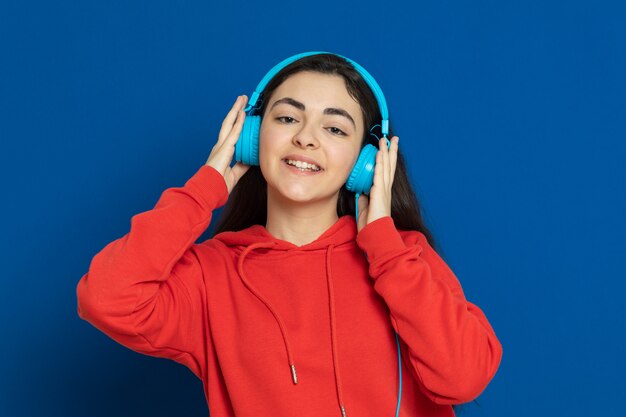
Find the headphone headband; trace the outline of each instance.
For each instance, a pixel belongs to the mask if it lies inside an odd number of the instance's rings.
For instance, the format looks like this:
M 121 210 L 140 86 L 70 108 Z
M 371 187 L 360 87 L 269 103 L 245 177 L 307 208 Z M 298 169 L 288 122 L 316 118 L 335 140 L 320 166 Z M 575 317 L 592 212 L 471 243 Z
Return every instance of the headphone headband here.
M 382 118 L 381 127 L 383 136 L 387 138 L 389 127 L 389 123 L 388 110 L 385 98 L 380 87 L 373 77 L 360 65 L 347 57 L 335 53 L 320 51 L 313 51 L 311 52 L 306 52 L 294 55 L 280 62 L 271 69 L 263 78 L 258 85 L 250 98 L 247 106 L 245 110 L 246 113 L 256 106 L 257 100 L 267 85 L 278 72 L 291 63 L 301 58 L 312 55 L 323 54 L 330 54 L 338 56 L 348 61 L 363 78 L 370 88 L 376 98 Z

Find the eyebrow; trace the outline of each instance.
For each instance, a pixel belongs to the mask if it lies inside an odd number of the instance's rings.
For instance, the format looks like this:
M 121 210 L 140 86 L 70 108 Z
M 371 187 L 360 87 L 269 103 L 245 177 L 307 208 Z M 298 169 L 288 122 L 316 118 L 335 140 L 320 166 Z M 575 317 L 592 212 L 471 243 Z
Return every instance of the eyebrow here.
M 346 110 L 339 108 L 327 108 L 323 110 L 323 114 L 328 115 L 338 115 L 348 118 L 356 130 L 356 125 L 353 118 L 351 116 Z M 274 102 L 271 107 L 270 110 L 274 108 L 277 104 L 283 103 L 291 105 L 295 107 L 300 110 L 304 111 L 306 106 L 302 103 L 292 98 L 288 97 L 284 97 Z

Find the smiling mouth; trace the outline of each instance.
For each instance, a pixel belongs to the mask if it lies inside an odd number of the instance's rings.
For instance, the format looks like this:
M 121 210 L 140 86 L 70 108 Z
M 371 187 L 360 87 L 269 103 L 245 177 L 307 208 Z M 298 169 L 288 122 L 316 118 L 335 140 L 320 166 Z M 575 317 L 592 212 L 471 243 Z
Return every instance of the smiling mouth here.
M 288 159 L 284 159 L 281 161 L 287 165 L 293 168 L 295 168 L 303 172 L 319 172 L 323 170 L 322 168 L 314 164 L 312 164 L 300 161 Z
M 281 162 L 292 172 L 300 174 L 309 175 L 314 175 L 320 173 L 325 170 L 317 166 L 311 167 L 312 165 L 299 162 L 296 166 L 296 162 L 292 160 L 282 159 Z

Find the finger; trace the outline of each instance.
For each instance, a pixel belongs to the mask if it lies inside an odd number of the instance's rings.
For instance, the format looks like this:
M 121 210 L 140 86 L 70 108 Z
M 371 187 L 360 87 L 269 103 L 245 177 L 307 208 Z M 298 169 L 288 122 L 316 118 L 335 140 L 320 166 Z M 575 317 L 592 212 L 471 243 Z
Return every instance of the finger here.
M 231 169 L 236 180 L 236 182 L 247 172 L 250 167 L 250 165 L 243 164 L 242 162 L 236 162 L 234 166 Z
M 234 123 L 238 113 L 243 108 L 245 99 L 245 95 L 241 95 L 243 96 L 238 96 L 236 100 L 221 124 L 225 127 L 231 127 Z
M 218 143 L 222 141 L 227 137 L 231 130 L 242 108 L 245 101 L 244 96 L 238 96 L 238 97 L 234 104 L 223 121 L 218 137 Z
M 397 160 L 399 144 L 399 138 L 400 137 L 396 136 L 392 139 L 391 147 L 390 148 L 390 169 L 391 175 L 390 180 L 392 184 L 395 176 L 395 173 L 397 165 Z
M 237 114 L 233 125 L 232 125 L 228 134 L 223 137 L 218 142 L 218 147 L 226 146 L 230 151 L 234 152 L 234 144 L 239 137 L 241 131 L 245 120 L 246 115 L 242 107 Z M 235 142 L 232 142 L 234 138 Z
M 382 153 L 379 149 L 376 154 L 376 159 L 374 173 L 374 186 L 379 185 L 379 187 L 383 187 L 384 185 L 383 181 L 384 181 L 383 171 L 384 167 L 383 166 Z
M 228 154 L 226 155 L 232 157 L 235 151 L 235 149 L 233 145 L 230 141 L 231 136 L 236 133 L 238 137 L 242 125 L 245 118 L 245 114 L 241 110 L 237 115 L 233 125 L 230 130 L 228 134 L 219 140 L 215 146 L 218 152 Z M 235 130 L 240 129 L 237 131 Z
M 385 188 L 389 187 L 388 186 L 389 172 L 389 162 L 387 144 L 387 140 L 384 136 L 379 142 L 380 147 L 381 151 L 381 157 L 383 164 L 382 169 L 383 173 L 382 174 Z
M 241 130 L 241 126 L 245 117 L 245 113 L 241 112 L 233 127 L 229 135 L 225 137 L 218 141 L 214 147 L 209 158 L 210 158 L 215 154 L 218 159 L 219 159 L 220 163 L 226 166 L 230 165 L 231 162 L 235 153 L 235 148 L 234 143 L 230 141 L 230 138 L 233 133 L 236 133 L 238 138 L 239 133 Z
M 244 124 L 246 115 L 242 108 L 231 130 L 224 140 L 224 143 L 227 144 L 234 149 L 234 145 L 238 139 L 242 130 L 243 124 Z
M 222 143 L 224 139 L 228 134 L 237 116 L 240 107 L 241 96 L 238 96 L 234 104 L 229 111 L 226 116 L 223 120 L 218 136 L 218 143 Z

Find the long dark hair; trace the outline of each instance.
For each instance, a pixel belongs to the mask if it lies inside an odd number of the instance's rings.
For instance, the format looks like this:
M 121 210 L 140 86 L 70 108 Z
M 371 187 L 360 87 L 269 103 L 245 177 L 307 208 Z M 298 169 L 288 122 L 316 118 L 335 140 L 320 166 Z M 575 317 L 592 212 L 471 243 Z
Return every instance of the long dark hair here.
M 330 54 L 317 54 L 304 57 L 288 65 L 278 72 L 268 84 L 261 95 L 262 104 L 258 113 L 263 115 L 275 89 L 289 77 L 303 71 L 308 71 L 343 76 L 348 93 L 361 105 L 364 122 L 364 133 L 361 149 L 368 143 L 378 147 L 378 141 L 374 135 L 381 137 L 382 133 L 379 125 L 370 131 L 375 123 L 379 123 L 382 118 L 375 96 L 358 71 L 354 69 L 351 63 L 338 55 Z M 234 187 L 213 231 L 213 236 L 224 231 L 238 231 L 255 224 L 265 225 L 267 218 L 267 184 L 259 166 L 251 166 Z M 436 244 L 432 235 L 423 221 L 419 203 L 408 176 L 405 161 L 400 146 L 398 154 L 392 190 L 391 215 L 397 228 L 404 230 L 416 230 L 423 233 L 431 246 L 435 248 Z M 354 193 L 347 190 L 344 184 L 340 190 L 337 205 L 337 216 L 355 215 L 355 202 Z M 388 139 L 394 136 L 392 125 L 390 120 Z
M 357 70 L 347 61 L 341 57 L 333 54 L 317 54 L 304 57 L 288 65 L 278 72 L 268 84 L 260 98 L 263 102 L 259 109 L 259 114 L 264 115 L 273 93 L 288 77 L 303 71 L 308 71 L 343 76 L 348 93 L 361 105 L 364 122 L 364 133 L 361 149 L 368 143 L 378 147 L 378 140 L 375 136 L 382 137 L 380 125 L 371 130 L 375 123 L 379 123 L 382 118 L 375 95 Z M 232 190 L 212 235 L 225 231 L 238 231 L 256 224 L 265 225 L 267 218 L 267 182 L 263 176 L 259 166 L 251 166 L 238 182 Z M 426 226 L 422 217 L 420 204 L 411 184 L 402 152 L 400 147 L 398 151 L 396 167 L 392 189 L 391 215 L 397 228 L 403 230 L 416 230 L 423 233 L 431 246 L 441 255 L 440 251 L 431 233 Z M 337 205 L 337 216 L 355 215 L 355 194 L 347 190 L 344 184 L 340 190 Z M 390 119 L 388 139 L 394 136 L 392 125 Z M 456 412 L 460 405 L 452 405 Z

